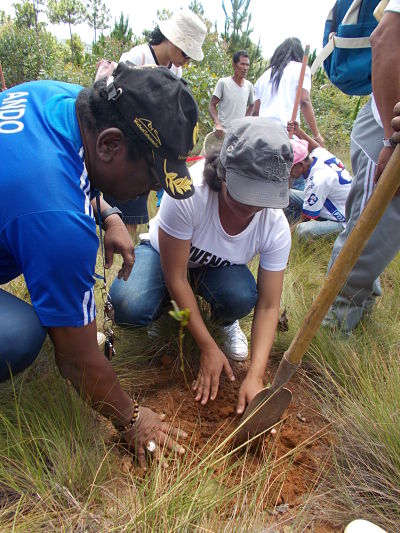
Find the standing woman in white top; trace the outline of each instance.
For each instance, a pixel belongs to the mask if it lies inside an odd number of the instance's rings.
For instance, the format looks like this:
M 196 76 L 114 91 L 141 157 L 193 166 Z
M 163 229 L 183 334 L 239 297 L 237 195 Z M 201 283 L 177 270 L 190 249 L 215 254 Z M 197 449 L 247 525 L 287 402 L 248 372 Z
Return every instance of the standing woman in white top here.
M 258 79 L 254 87 L 255 91 L 255 103 L 253 115 L 274 119 L 285 128 L 291 119 L 304 51 L 299 38 L 288 38 L 277 47 L 264 74 Z M 313 107 L 310 99 L 311 81 L 311 69 L 307 66 L 300 98 L 300 109 L 312 133 L 314 139 L 323 147 L 324 140 L 318 130 Z M 300 122 L 300 113 L 298 112 L 297 121 Z
M 168 20 L 160 21 L 151 34 L 149 43 L 136 46 L 121 56 L 120 62 L 130 62 L 138 66 L 152 64 L 168 67 L 178 78 L 182 77 L 182 66 L 192 60 L 202 61 L 203 57 L 202 47 L 207 31 L 206 26 L 195 13 L 187 9 L 178 12 L 175 16 Z M 114 198 L 106 195 L 105 199 L 111 206 L 119 208 L 122 213 L 123 219 L 133 239 L 135 238 L 137 224 L 147 223 L 149 220 L 147 206 L 148 195 L 141 196 L 137 199 L 122 203 L 117 202 Z M 162 193 L 157 197 L 161 198 Z

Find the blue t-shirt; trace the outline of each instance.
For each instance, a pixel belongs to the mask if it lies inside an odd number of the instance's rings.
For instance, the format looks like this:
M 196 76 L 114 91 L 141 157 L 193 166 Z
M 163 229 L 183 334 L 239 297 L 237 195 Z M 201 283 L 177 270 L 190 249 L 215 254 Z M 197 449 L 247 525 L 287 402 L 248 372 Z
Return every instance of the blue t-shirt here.
M 23 273 L 30 294 L 32 303 L 43 325 L 52 327 L 69 326 L 82 327 L 95 319 L 94 278 L 98 241 L 93 213 L 90 203 L 90 184 L 84 163 L 83 145 L 75 111 L 76 97 L 83 87 L 54 81 L 39 81 L 20 85 L 0 93 L 0 283 L 6 283 Z

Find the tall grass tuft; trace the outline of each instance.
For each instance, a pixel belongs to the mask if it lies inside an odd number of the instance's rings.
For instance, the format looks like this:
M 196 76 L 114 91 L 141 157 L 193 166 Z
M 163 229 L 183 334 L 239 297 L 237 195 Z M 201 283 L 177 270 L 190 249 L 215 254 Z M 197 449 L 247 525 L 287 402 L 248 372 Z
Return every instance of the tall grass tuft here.
M 400 523 L 400 341 L 398 306 L 400 283 L 400 263 L 398 257 L 388 268 L 382 277 L 383 295 L 377 302 L 370 316 L 366 317 L 352 334 L 345 336 L 338 332 L 321 327 L 306 357 L 313 370 L 308 373 L 308 379 L 319 402 L 318 409 L 332 426 L 333 443 L 331 464 L 314 495 L 300 512 L 296 523 L 299 529 L 309 522 L 311 516 L 318 516 L 339 527 L 355 518 L 363 518 L 378 524 L 388 531 L 398 531 Z M 304 316 L 315 292 L 313 287 L 315 280 L 319 278 L 321 262 L 313 249 L 305 245 L 304 251 L 297 247 L 297 254 L 292 255 L 291 271 L 296 273 L 293 279 L 293 285 L 301 280 L 304 297 L 297 298 L 299 315 Z M 289 290 L 289 296 L 299 295 L 299 286 L 297 291 Z

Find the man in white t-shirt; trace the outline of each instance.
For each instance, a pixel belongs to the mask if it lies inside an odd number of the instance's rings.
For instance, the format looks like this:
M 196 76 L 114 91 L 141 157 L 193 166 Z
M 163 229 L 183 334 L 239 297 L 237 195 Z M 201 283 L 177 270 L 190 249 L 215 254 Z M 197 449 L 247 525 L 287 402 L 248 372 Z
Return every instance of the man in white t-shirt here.
M 234 76 L 219 78 L 209 105 L 209 113 L 214 123 L 216 136 L 222 140 L 224 132 L 233 120 L 239 118 L 252 115 L 254 104 L 254 92 L 253 85 L 246 78 L 250 65 L 250 61 L 248 52 L 244 50 L 239 50 L 233 55 L 232 64 L 234 72 Z
M 303 238 L 307 238 L 330 234 L 338 233 L 344 229 L 346 220 L 345 215 L 345 205 L 352 181 L 352 177 L 339 159 L 308 136 L 299 126 L 297 122 L 289 123 L 288 129 L 294 127 L 294 132 L 297 138 L 291 140 L 294 157 L 294 162 L 290 175 L 291 179 L 304 178 L 306 182 L 304 191 L 290 189 L 289 206 L 285 209 L 285 213 L 291 224 L 300 220 L 296 227 L 296 233 Z

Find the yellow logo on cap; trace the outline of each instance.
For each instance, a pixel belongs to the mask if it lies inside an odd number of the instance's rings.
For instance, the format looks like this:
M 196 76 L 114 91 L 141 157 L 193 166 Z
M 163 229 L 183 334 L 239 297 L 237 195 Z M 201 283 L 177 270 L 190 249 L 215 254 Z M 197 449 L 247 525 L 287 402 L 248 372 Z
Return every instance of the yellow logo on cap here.
M 177 178 L 178 174 L 173 172 L 168 172 L 166 166 L 168 160 L 164 159 L 164 170 L 166 182 L 166 186 L 171 190 L 172 194 L 176 194 L 184 195 L 186 192 L 191 190 L 192 180 L 186 176 L 182 178 Z
M 138 128 L 146 137 L 151 143 L 154 147 L 159 148 L 162 144 L 159 135 L 158 131 L 154 128 L 151 121 L 147 119 L 141 118 L 137 118 L 133 121 Z
M 199 126 L 197 122 L 193 130 L 193 146 L 195 146 L 196 145 L 199 132 Z

